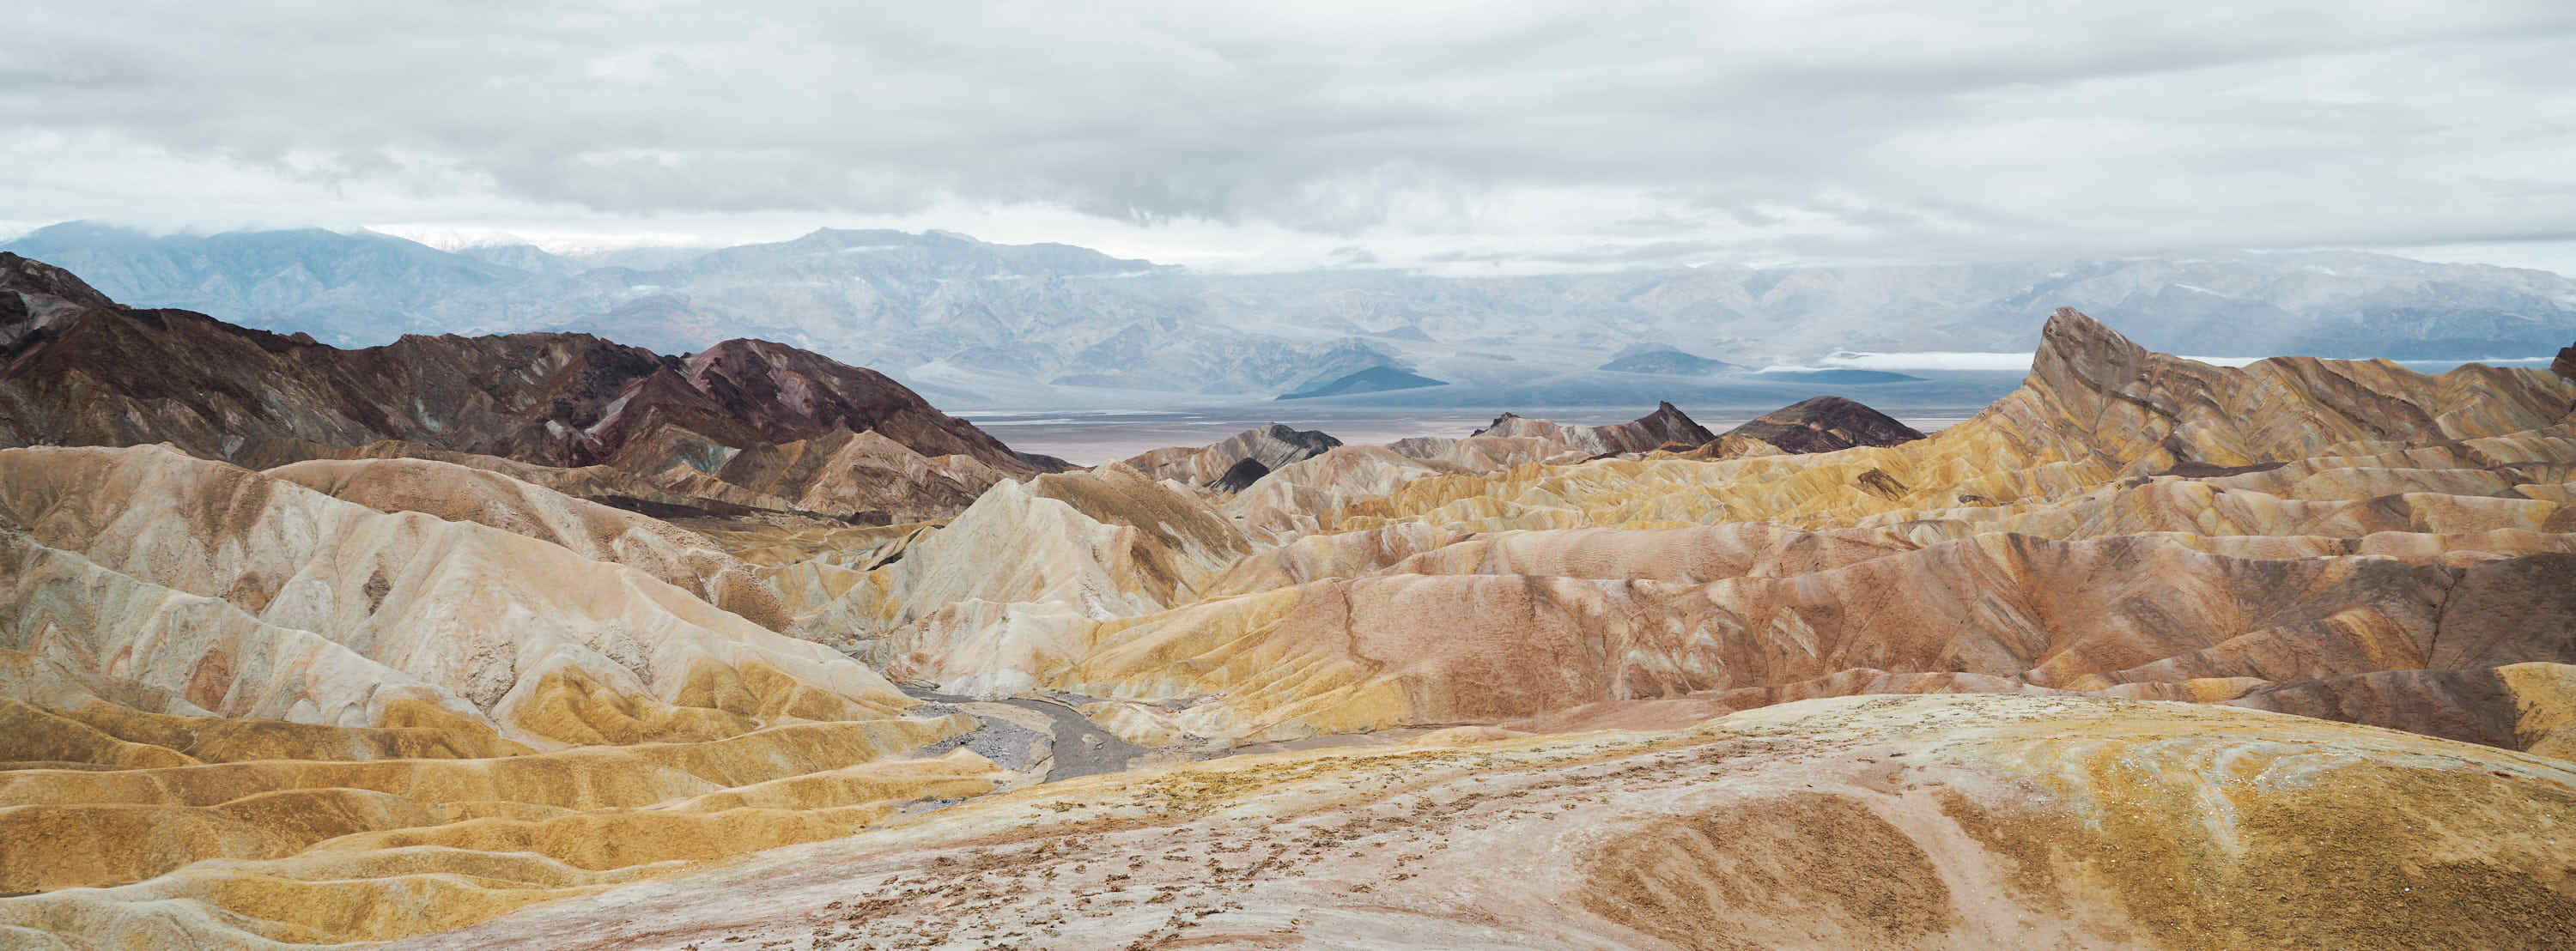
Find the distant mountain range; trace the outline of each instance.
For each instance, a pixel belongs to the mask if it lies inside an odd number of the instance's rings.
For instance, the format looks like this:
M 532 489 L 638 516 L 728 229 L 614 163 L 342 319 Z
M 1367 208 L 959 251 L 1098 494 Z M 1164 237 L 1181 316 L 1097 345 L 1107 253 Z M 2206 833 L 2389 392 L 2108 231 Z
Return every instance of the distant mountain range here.
M 387 235 L 310 229 L 165 236 L 80 221 L 43 228 L 0 247 L 72 269 L 121 302 L 183 308 L 342 346 L 381 344 L 405 334 L 587 331 L 677 354 L 739 336 L 774 340 L 883 370 L 945 402 L 983 406 L 1038 400 L 1065 406 L 1173 396 L 1259 399 L 1302 390 L 1380 366 L 1450 383 L 1413 392 L 1455 406 L 1498 393 L 1543 400 L 1632 402 L 1688 394 L 1693 380 L 1721 390 L 1767 364 L 1811 364 L 1832 352 L 2028 351 L 2047 312 L 2072 305 L 2131 329 L 2150 348 L 2222 357 L 2291 353 L 2436 359 L 2547 356 L 2576 334 L 2576 281 L 2543 271 L 2423 262 L 2356 252 L 2248 253 L 1964 265 L 1671 269 L 1468 279 L 1356 268 L 1253 275 L 1204 274 L 1060 244 L 998 245 L 947 232 L 820 230 L 794 240 L 709 250 L 648 249 L 566 257 L 524 244 L 445 251 Z

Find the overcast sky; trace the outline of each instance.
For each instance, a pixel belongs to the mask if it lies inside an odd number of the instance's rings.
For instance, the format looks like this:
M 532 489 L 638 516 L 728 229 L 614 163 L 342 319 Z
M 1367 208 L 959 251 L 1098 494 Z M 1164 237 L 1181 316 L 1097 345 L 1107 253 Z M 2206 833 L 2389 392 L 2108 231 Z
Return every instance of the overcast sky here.
M 1059 240 L 1174 263 L 1234 270 L 1370 262 L 1466 273 L 1727 262 L 1963 260 L 2220 248 L 2363 247 L 2576 272 L 2576 2 L 2176 4 L 2166 0 L 2074 4 L 1845 2 L 1275 4 L 883 3 L 738 3 L 322 3 L 34 3 L 12 10 L 0 81 L 0 232 L 82 217 L 165 227 L 368 226 L 441 241 L 508 233 L 554 246 L 769 241 L 823 226 L 941 227 L 1004 242 Z

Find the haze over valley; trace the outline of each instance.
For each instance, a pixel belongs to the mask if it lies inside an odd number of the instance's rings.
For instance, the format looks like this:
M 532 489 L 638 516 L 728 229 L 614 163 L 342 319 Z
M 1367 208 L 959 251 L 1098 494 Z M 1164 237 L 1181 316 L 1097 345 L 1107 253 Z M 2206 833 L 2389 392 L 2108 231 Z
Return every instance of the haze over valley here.
M 1464 279 L 1359 267 L 1235 276 L 1202 273 L 1060 245 L 1000 246 L 947 232 L 817 231 L 788 243 L 562 257 L 530 246 L 472 246 L 448 252 L 381 234 L 305 230 L 157 236 L 107 225 L 71 223 L 37 229 L 0 247 L 78 270 L 118 299 L 232 315 L 249 325 L 344 346 L 378 346 L 404 334 L 582 332 L 678 354 L 738 336 L 778 341 L 886 372 L 955 409 L 1170 409 L 1251 403 L 1315 392 L 1328 404 L 1502 412 L 1512 408 L 1649 406 L 1664 399 L 1749 414 L 1814 395 L 1851 391 L 1897 409 L 1973 409 L 2011 389 L 2036 316 L 2061 303 L 2124 320 L 2153 345 L 2220 359 L 2289 352 L 2410 359 L 2433 365 L 2529 357 L 2576 327 L 2576 283 L 2554 273 L 2473 265 L 2437 265 L 2362 253 L 2269 253 L 1973 265 L 1755 269 L 1729 266 Z M 1371 378 L 1398 370 L 1411 382 Z

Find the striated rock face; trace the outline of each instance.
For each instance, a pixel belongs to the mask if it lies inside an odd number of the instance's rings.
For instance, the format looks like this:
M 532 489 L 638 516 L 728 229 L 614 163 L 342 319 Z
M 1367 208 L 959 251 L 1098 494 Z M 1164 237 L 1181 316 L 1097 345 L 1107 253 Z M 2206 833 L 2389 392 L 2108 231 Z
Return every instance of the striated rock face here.
M 1126 465 L 1156 479 L 1170 479 L 1188 485 L 1214 488 L 1236 493 L 1281 466 L 1315 457 L 1343 444 L 1322 431 L 1300 430 L 1276 422 L 1268 426 L 1252 429 L 1205 447 L 1176 447 L 1153 450 L 1123 461 Z
M 774 593 L 756 577 L 750 565 L 726 553 L 707 538 L 643 515 L 568 496 L 496 472 L 437 461 L 403 458 L 375 460 L 314 460 L 266 470 L 265 475 L 384 512 L 421 512 L 448 521 L 475 523 L 543 541 L 593 559 L 627 565 L 689 592 L 702 600 L 777 631 L 788 623 Z
M 532 901 L 585 893 L 691 862 L 844 834 L 889 816 L 913 797 L 981 794 L 1010 775 L 971 753 L 915 758 L 914 751 L 974 728 L 975 718 L 916 707 L 875 671 L 819 645 L 777 634 L 749 618 L 784 613 L 747 567 L 687 532 L 482 470 L 420 460 L 306 461 L 267 474 L 152 447 L 0 449 L 0 764 L 0 894 L 47 893 L 0 901 L 7 943 L 188 946 L 381 940 L 470 923 Z M 135 884 L 163 898 L 150 920 L 124 918 L 118 902 L 76 889 Z
M 1526 418 L 1507 413 L 1471 435 L 1475 437 L 1536 438 L 1560 443 L 1569 449 L 1595 456 L 1649 451 L 1668 444 L 1695 446 L 1717 438 L 1669 402 L 1662 402 L 1654 412 L 1628 423 L 1604 426 L 1573 426 Z
M 2526 663 L 2493 668 L 2458 670 L 2395 670 L 2260 687 L 2227 703 L 2233 705 L 2396 729 L 2576 761 L 2576 664 Z
M 1670 402 L 1662 402 L 1654 412 L 1616 428 L 1621 431 L 1620 442 L 1624 444 L 1642 444 L 1652 439 L 1656 445 L 1676 444 L 1693 445 L 1715 438 L 1714 434 L 1700 426 Z M 1623 448 L 1619 451 L 1642 451 Z
M 1219 509 L 1252 553 L 1149 602 L 1082 611 L 999 611 L 893 584 L 885 595 L 918 623 L 889 635 L 904 674 L 976 691 L 1007 683 L 1097 696 L 1092 715 L 1138 742 L 1225 746 L 1466 721 L 1566 728 L 1597 724 L 1668 725 L 1765 704 L 1846 693 L 1976 690 L 2286 703 L 2327 690 L 2350 700 L 2301 702 L 2344 718 L 2527 747 L 2511 692 L 2321 687 L 2388 671 L 2454 671 L 2471 680 L 2519 665 L 2576 663 L 2576 610 L 2561 596 L 2576 548 L 2576 442 L 2558 411 L 2576 385 L 2546 373 L 2469 368 L 2435 377 L 2384 364 L 2282 359 L 2229 370 L 2144 352 L 2081 315 L 2059 314 L 2027 385 L 1973 420 L 1929 438 L 1821 453 L 1744 455 L 1711 462 L 1672 454 L 1438 473 L 1391 451 L 1347 446 L 1279 470 Z M 1461 443 L 1662 438 L 1650 422 L 1589 432 L 1511 417 Z M 1875 424 L 1842 425 L 1824 402 L 1786 440 L 1863 438 Z
M 2232 708 L 2019 697 L 1919 697 L 1816 701 L 1742 714 L 1677 731 L 1518 737 L 1467 728 L 1400 746 L 1240 757 L 978 801 L 884 830 L 758 857 L 716 870 L 524 911 L 403 948 L 604 947 L 806 941 L 864 946 L 970 946 L 1041 934 L 1050 947 L 1241 946 L 1557 948 L 2014 947 L 2528 946 L 2575 916 L 2576 772 L 2568 763 L 2417 736 Z
M 2013 536 L 1988 537 L 1776 578 L 1628 580 L 1613 557 L 1578 559 L 1608 577 L 1529 573 L 1424 574 L 1445 551 L 1416 556 L 1381 577 L 1316 582 L 1260 595 L 1210 602 L 1095 629 L 1096 653 L 1055 674 L 1052 682 L 1078 693 L 1126 697 L 1155 676 L 1153 656 L 1198 657 L 1188 695 L 1210 696 L 1168 716 L 1186 733 L 1256 741 L 1424 724 L 1507 721 L 1598 703 L 1684 703 L 1691 718 L 1787 699 L 1850 671 L 1943 672 L 1953 684 L 1983 678 L 1989 689 L 2114 690 L 2126 684 L 2246 678 L 2254 682 L 2292 682 L 2399 668 L 2476 669 L 2533 661 L 2576 663 L 2576 610 L 2552 586 L 2576 581 L 2571 556 L 2543 555 L 2483 564 L 2463 574 L 2372 559 L 2239 560 L 2135 538 L 2058 544 Z M 2493 627 L 2442 611 L 2443 604 L 2483 611 L 2513 604 L 2519 620 Z M 1686 574 L 1721 574 L 1724 558 Z M 1631 563 L 1673 565 L 1640 551 Z M 1751 552 L 1756 563 L 1784 553 Z
M 1051 632 L 1074 631 L 1082 622 L 1146 614 L 1193 600 L 1205 579 L 1250 550 L 1244 535 L 1188 492 L 1115 463 L 1087 472 L 1045 475 L 1024 483 L 1000 483 L 951 523 L 906 548 L 901 558 L 858 573 L 803 564 L 778 571 L 779 586 L 807 629 L 837 631 L 857 654 L 899 676 L 938 681 L 949 691 L 1006 695 L 1033 685 L 1025 671 L 1080 648 L 1053 641 Z
M 972 425 L 944 414 L 889 378 L 780 344 L 736 339 L 682 360 L 580 334 L 523 334 L 480 338 L 408 336 L 386 347 L 344 350 L 236 326 L 186 311 L 122 309 L 57 269 L 13 256 L 0 263 L 0 295 L 13 303 L 0 319 L 0 445 L 126 445 L 167 442 L 193 454 L 255 466 L 345 455 L 362 447 L 394 444 L 557 467 L 605 464 L 670 486 L 669 472 L 717 473 L 745 451 L 764 451 L 745 467 L 744 494 L 786 499 L 836 517 L 861 511 L 952 512 L 998 478 L 1030 475 L 1036 469 Z M 791 485 L 769 477 L 791 465 L 766 458 L 781 455 L 840 461 L 839 490 L 815 488 L 822 465 L 809 465 Z M 887 470 L 904 474 L 892 484 L 859 492 L 847 487 Z M 878 437 L 853 459 L 834 459 L 860 433 Z
M 1730 432 L 1702 445 L 1686 449 L 1668 447 L 1658 452 L 1666 457 L 1704 461 L 1713 461 L 1757 456 L 1786 454 L 1784 449 L 1753 437 Z
M 1821 396 L 1796 403 L 1732 429 L 1726 435 L 1753 438 L 1784 451 L 1794 453 L 1828 452 L 1863 446 L 1891 446 L 1923 438 L 1922 433 L 1856 401 L 1834 396 Z
M 0 346 L 14 350 L 22 340 L 60 325 L 85 310 L 114 307 L 114 302 L 67 271 L 10 253 L 0 252 Z
M 999 469 L 978 456 L 963 452 L 929 457 L 874 430 L 855 432 L 840 428 L 809 439 L 755 445 L 731 457 L 708 476 L 717 485 L 739 487 L 761 495 L 783 499 L 794 509 L 828 514 L 873 523 L 924 521 L 944 517 L 965 508 L 983 488 L 1028 473 L 1028 469 Z
M 441 500 L 406 491 L 416 473 L 301 475 L 359 496 L 515 523 L 511 531 L 404 510 L 380 511 L 261 474 L 156 448 L 0 450 L 0 526 L 14 555 L 13 648 L 90 676 L 125 679 L 214 714 L 369 727 L 432 710 L 530 744 L 583 742 L 608 729 L 639 739 L 662 733 L 726 735 L 790 709 L 812 718 L 883 714 L 910 705 L 882 677 L 815 644 L 786 638 L 689 595 L 629 561 L 707 586 L 721 578 L 695 578 L 674 536 L 598 537 L 624 521 L 536 488 L 438 485 Z M 561 530 L 582 531 L 585 554 L 540 539 Z M 180 614 L 161 611 L 161 600 L 192 597 Z
M 626 467 L 653 472 L 685 458 L 659 455 L 673 438 L 667 431 L 729 447 L 793 441 L 831 433 L 873 433 L 927 456 L 964 455 L 1001 470 L 1024 474 L 1030 468 L 1002 444 L 966 422 L 938 412 L 911 391 L 874 371 L 843 365 L 812 353 L 765 341 L 733 339 L 689 358 L 679 368 L 663 367 L 626 386 L 586 433 L 596 442 L 597 458 L 614 461 L 637 446 L 655 446 L 657 454 L 629 462 Z
M 1471 470 L 1459 464 L 1410 456 L 1393 447 L 1343 445 L 1310 459 L 1285 465 L 1225 502 L 1219 513 L 1248 534 L 1274 544 L 1321 528 L 1321 519 L 1343 506 L 1365 499 L 1381 496 L 1417 479 L 1439 475 L 1460 474 Z
M 1628 423 L 1600 426 L 1570 425 L 1506 414 L 1465 438 L 1411 437 L 1388 444 L 1388 448 L 1403 456 L 1456 466 L 1475 472 L 1500 471 L 1531 463 L 1574 463 L 1597 457 L 1643 453 L 1673 446 L 1698 446 L 1716 437 L 1667 401 L 1654 412 Z
M 1344 531 L 1407 518 L 1491 528 L 1773 520 L 1817 527 L 1900 511 L 2034 502 L 2185 466 L 2238 467 L 2291 460 L 2389 456 L 2380 466 L 2410 467 L 2403 455 L 2460 444 L 2475 467 L 2566 463 L 2554 441 L 2576 395 L 2576 382 L 2545 372 L 2472 366 L 2438 375 L 2416 373 L 2384 361 L 2329 361 L 2290 356 L 2227 369 L 2143 351 L 2083 315 L 2062 312 L 2048 323 L 2048 341 L 2023 387 L 1963 423 L 1921 441 L 1823 454 L 1753 457 L 1711 463 L 1692 460 L 1612 460 L 1540 470 L 1417 480 L 1380 499 L 1348 507 L 1326 523 Z

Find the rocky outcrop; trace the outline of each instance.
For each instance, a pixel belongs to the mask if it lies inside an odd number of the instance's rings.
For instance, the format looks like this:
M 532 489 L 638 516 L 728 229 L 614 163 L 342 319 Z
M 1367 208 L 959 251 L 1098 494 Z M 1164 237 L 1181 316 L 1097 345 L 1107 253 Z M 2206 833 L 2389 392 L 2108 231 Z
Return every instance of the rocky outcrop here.
M 2421 445 L 2529 430 L 2557 422 L 2571 382 L 2524 371 L 2469 366 L 2441 375 L 2419 374 L 2385 361 L 2334 361 L 2282 356 L 2240 368 L 2222 368 L 2146 351 L 2088 317 L 2063 308 L 2045 325 L 2030 384 L 1971 421 L 1978 429 L 2014 433 L 2039 448 L 2033 457 L 2116 462 L 2124 473 L 2161 471 L 2186 462 L 2229 466 L 2321 455 L 2341 444 Z
M 1863 404 L 1837 396 L 1820 396 L 1793 404 L 1730 430 L 1726 435 L 1753 438 L 1790 453 L 1828 452 L 1863 446 L 1892 446 L 1923 438 L 1924 434 Z
M 1287 464 L 1225 502 L 1218 513 L 1247 534 L 1273 544 L 1322 528 L 1322 519 L 1339 508 L 1360 500 L 1380 496 L 1422 478 L 1470 471 L 1456 464 L 1412 457 L 1388 446 L 1341 446 L 1310 459 Z
M 1672 404 L 1664 401 L 1654 412 L 1628 423 L 1604 425 L 1563 424 L 1506 413 L 1465 438 L 1411 437 L 1388 444 L 1388 448 L 1404 456 L 1458 466 L 1474 472 L 1494 472 L 1532 463 L 1572 463 L 1598 457 L 1644 453 L 1664 448 L 1699 446 L 1717 438 Z
M 1547 440 L 1596 456 L 1649 451 L 1668 444 L 1696 446 L 1717 437 L 1669 402 L 1663 402 L 1650 414 L 1628 423 L 1599 426 L 1565 425 L 1506 413 L 1470 436 L 1507 438 L 1526 437 Z
M 2560 349 L 2552 363 L 2552 370 L 2561 376 L 2576 380 L 2576 345 Z
M 10 253 L 0 252 L 0 347 L 12 353 L 23 339 L 58 326 L 84 310 L 114 307 L 112 301 L 67 271 Z
M 1698 446 L 1687 448 L 1668 447 L 1659 451 L 1673 458 L 1706 461 L 1714 461 L 1766 455 L 1780 455 L 1787 452 L 1779 447 L 1753 437 L 1731 432 Z
M 873 433 L 928 457 L 963 454 L 1004 472 L 1026 473 L 1030 468 L 1001 443 L 966 422 L 938 412 L 910 390 L 874 371 L 843 365 L 813 353 L 766 341 L 733 339 L 688 358 L 680 367 L 662 367 L 626 385 L 584 433 L 591 438 L 586 449 L 600 460 L 617 460 L 637 446 L 667 445 L 670 431 L 732 449 L 805 439 L 833 433 Z M 654 472 L 686 459 L 658 455 L 623 461 L 627 468 Z
M 985 488 L 1025 473 L 995 468 L 980 457 L 964 453 L 928 456 L 875 430 L 859 431 L 836 429 L 812 438 L 779 443 L 756 444 L 732 456 L 710 474 L 715 482 L 785 499 L 793 508 L 865 523 L 884 524 L 940 519 L 963 509 Z
M 1298 430 L 1281 423 L 1271 423 L 1204 447 L 1174 447 L 1154 450 L 1123 460 L 1124 464 L 1156 479 L 1171 479 L 1187 485 L 1215 488 L 1228 492 L 1238 492 L 1271 471 L 1292 463 L 1309 459 L 1342 445 L 1339 440 L 1321 431 Z M 1243 466 L 1247 462 L 1257 465 L 1257 470 Z
M 23 319 L 34 311 L 68 306 L 78 308 L 111 308 L 116 306 L 113 301 L 68 271 L 14 253 L 0 252 L 0 292 L 16 296 L 18 300 L 0 299 L 0 311 Z

